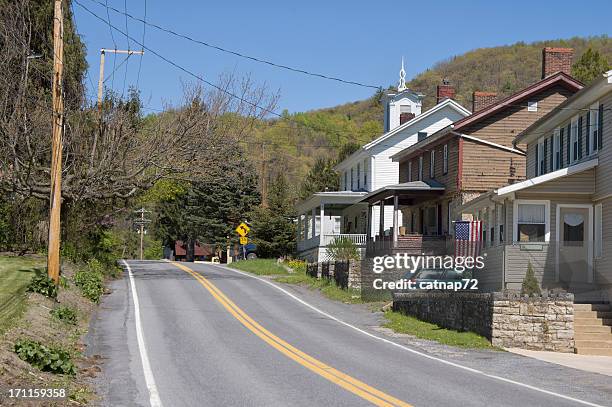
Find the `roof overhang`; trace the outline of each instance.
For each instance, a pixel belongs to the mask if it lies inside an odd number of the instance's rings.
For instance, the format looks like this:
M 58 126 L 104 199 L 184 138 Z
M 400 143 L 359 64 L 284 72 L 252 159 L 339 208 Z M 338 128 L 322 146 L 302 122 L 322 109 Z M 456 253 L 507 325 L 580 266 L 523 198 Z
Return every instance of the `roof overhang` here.
M 431 197 L 443 194 L 445 191 L 445 186 L 437 181 L 431 180 L 426 181 L 415 181 L 385 186 L 369 193 L 362 198 L 361 202 L 367 202 L 371 204 L 396 196 L 415 198 L 424 198 Z
M 332 191 L 330 192 L 319 192 L 315 193 L 308 198 L 296 204 L 296 210 L 300 213 L 304 213 L 317 207 L 321 206 L 321 204 L 326 205 L 349 206 L 359 202 L 368 192 L 344 191 Z
M 523 191 L 531 187 L 539 185 L 588 170 L 598 165 L 598 157 L 590 160 L 565 168 L 533 178 L 514 184 L 496 190 L 495 192 L 498 197 L 505 197 L 520 191 Z
M 515 144 L 532 142 L 544 133 L 551 132 L 562 123 L 579 113 L 581 107 L 587 106 L 595 102 L 600 99 L 608 93 L 612 91 L 612 70 L 604 73 L 600 78 L 567 99 L 562 103 L 534 123 L 522 132 L 515 138 L 514 143 Z

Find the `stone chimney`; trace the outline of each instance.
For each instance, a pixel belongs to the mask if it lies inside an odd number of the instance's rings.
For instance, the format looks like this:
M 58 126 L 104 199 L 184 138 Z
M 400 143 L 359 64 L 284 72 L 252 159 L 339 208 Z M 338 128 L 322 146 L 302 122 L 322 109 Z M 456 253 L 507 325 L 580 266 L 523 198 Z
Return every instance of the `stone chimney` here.
M 571 76 L 571 68 L 574 51 L 572 48 L 567 48 L 545 47 L 542 51 L 542 79 L 543 79 L 558 72 L 563 72 Z
M 401 125 L 411 120 L 415 117 L 415 114 L 413 113 L 401 113 L 400 116 L 400 125 Z
M 436 104 L 440 103 L 442 101 L 447 98 L 453 99 L 454 98 L 456 93 L 455 89 L 450 83 L 447 79 L 444 79 L 442 84 L 437 86 L 436 99 Z
M 472 97 L 472 114 L 483 109 L 492 104 L 496 101 L 497 97 L 497 92 L 488 92 L 474 91 Z

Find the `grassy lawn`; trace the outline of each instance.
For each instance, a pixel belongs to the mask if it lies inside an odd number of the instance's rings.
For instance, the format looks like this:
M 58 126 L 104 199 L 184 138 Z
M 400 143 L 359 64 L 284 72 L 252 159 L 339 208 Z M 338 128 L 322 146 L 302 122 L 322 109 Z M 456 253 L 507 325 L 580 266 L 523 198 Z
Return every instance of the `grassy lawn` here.
M 442 344 L 466 348 L 495 349 L 486 338 L 472 332 L 460 332 L 439 327 L 437 325 L 419 320 L 414 317 L 405 315 L 398 312 L 389 311 L 384 314 L 387 321 L 383 326 L 390 329 L 398 333 L 410 334 L 422 339 L 434 340 Z
M 288 271 L 283 267 L 277 264 L 277 259 L 254 259 L 252 260 L 243 260 L 236 262 L 230 264 L 229 266 L 236 269 L 258 275 L 289 275 Z
M 9 326 L 16 322 L 17 317 L 21 315 L 25 308 L 25 303 L 26 299 L 25 292 L 28 285 L 34 273 L 35 268 L 44 266 L 44 259 L 40 258 L 0 256 L 0 333 L 4 332 Z

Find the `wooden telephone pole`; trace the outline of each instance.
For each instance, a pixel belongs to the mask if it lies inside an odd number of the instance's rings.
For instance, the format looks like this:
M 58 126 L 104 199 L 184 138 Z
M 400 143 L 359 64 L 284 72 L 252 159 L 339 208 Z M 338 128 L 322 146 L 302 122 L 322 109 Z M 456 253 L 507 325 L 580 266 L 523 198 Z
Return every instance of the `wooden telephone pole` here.
M 55 285 L 59 284 L 60 266 L 60 228 L 61 194 L 62 154 L 62 144 L 64 119 L 63 82 L 63 17 L 62 0 L 54 0 L 54 29 L 53 33 L 54 39 L 53 45 L 54 53 L 52 93 L 53 112 L 51 157 L 50 204 L 48 246 L 48 256 L 47 260 L 48 276 L 55 281 Z
M 141 209 L 134 211 L 136 213 L 140 215 L 139 218 L 135 219 L 134 222 L 135 225 L 139 226 L 140 241 L 140 245 L 139 256 L 140 260 L 143 260 L 144 244 L 145 225 L 151 222 L 149 219 L 145 219 L 145 213 L 149 213 L 143 206 Z

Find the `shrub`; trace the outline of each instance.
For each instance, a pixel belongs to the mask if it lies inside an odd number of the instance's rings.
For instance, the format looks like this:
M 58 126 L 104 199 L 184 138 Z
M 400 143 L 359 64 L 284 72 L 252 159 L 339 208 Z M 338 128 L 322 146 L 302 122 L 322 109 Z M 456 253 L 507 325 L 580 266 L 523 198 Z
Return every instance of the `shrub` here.
M 59 306 L 49 312 L 51 315 L 59 320 L 68 324 L 75 325 L 77 322 L 77 312 L 75 308 L 67 306 Z
M 330 258 L 335 261 L 340 261 L 359 260 L 360 256 L 359 251 L 357 247 L 352 240 L 346 237 L 338 237 L 333 240 L 327 247 L 327 251 Z
M 47 273 L 45 269 L 37 269 L 29 284 L 27 288 L 28 291 L 38 293 L 50 298 L 57 298 L 57 287 L 52 279 L 48 277 Z
M 69 352 L 60 348 L 54 347 L 48 347 L 38 342 L 27 339 L 19 339 L 14 346 L 14 352 L 23 360 L 43 371 L 47 371 L 58 374 L 65 374 L 72 375 L 76 374 L 76 368 L 71 359 Z
M 529 262 L 527 271 L 522 283 L 521 292 L 522 295 L 526 295 L 531 296 L 535 294 L 541 294 L 540 287 L 535 275 L 531 262 Z
M 104 268 L 102 264 L 97 259 L 92 259 L 87 264 L 87 265 L 76 272 L 74 277 L 75 283 L 81 290 L 84 296 L 94 302 L 98 303 L 103 292 L 104 288 L 103 283 L 104 276 L 103 272 Z

